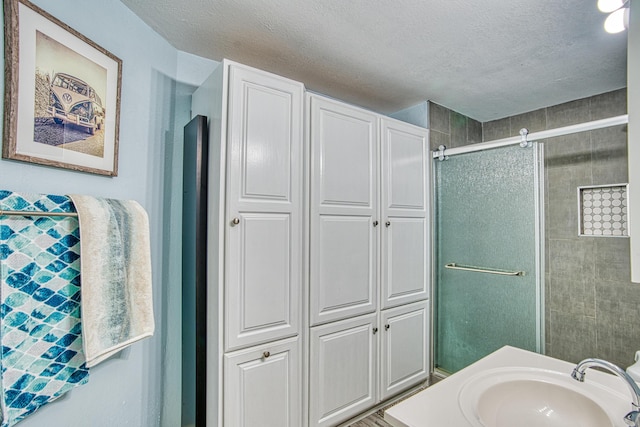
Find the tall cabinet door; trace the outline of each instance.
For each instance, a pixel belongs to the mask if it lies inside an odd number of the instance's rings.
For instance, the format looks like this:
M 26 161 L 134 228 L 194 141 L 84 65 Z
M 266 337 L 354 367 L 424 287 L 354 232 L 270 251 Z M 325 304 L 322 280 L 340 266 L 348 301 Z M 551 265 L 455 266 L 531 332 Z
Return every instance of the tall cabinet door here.
M 430 321 L 428 300 L 381 311 L 381 357 L 380 400 L 386 399 L 414 385 L 419 381 L 427 379 L 430 365 L 429 358 L 429 325 Z
M 377 307 L 376 276 L 378 209 L 377 204 L 378 120 L 375 114 L 343 103 L 310 94 L 308 99 L 310 110 L 311 191 L 310 224 L 310 316 L 311 326 L 375 311 Z
M 300 384 L 299 337 L 272 343 L 264 344 L 224 355 L 225 380 L 224 385 L 224 427 L 298 427 L 302 425 L 302 404 Z
M 378 332 L 376 328 L 377 314 L 370 314 L 311 328 L 310 345 L 309 414 L 311 426 L 327 427 L 336 425 L 373 406 L 376 402 Z
M 427 221 L 430 174 L 429 169 L 430 161 L 429 157 L 428 130 L 399 121 L 384 118 L 381 125 L 382 133 L 381 137 L 382 193 L 381 197 L 383 229 L 382 238 L 382 276 L 381 280 L 382 296 L 382 309 L 428 298 L 429 270 L 428 266 L 430 229 Z
M 302 216 L 303 152 L 302 148 L 303 86 L 297 82 L 246 67 L 231 65 L 229 73 L 226 207 L 225 310 L 225 350 L 229 351 L 246 346 L 294 335 L 299 332 L 302 273 Z

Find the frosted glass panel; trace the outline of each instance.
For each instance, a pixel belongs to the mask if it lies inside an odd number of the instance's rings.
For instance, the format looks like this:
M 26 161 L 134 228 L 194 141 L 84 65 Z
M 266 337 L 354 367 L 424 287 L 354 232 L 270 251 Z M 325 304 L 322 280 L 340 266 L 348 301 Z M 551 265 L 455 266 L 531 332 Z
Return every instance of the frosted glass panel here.
M 541 307 L 537 279 L 539 267 L 536 255 L 539 248 L 536 237 L 538 216 L 536 212 L 538 152 L 541 148 L 536 145 L 532 149 L 513 146 L 452 156 L 444 162 L 435 160 L 436 199 L 437 279 L 436 287 L 437 327 L 435 351 L 437 368 L 449 372 L 455 372 L 503 346 L 508 345 L 539 352 L 540 318 L 538 314 Z M 524 276 L 507 276 L 443 268 L 450 263 L 493 269 L 525 272 Z

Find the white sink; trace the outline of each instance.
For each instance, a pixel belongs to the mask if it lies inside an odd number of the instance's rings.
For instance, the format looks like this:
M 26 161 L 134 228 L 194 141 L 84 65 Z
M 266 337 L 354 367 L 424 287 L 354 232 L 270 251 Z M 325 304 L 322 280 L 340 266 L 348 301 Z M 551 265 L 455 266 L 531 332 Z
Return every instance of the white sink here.
M 624 425 L 622 418 L 630 408 L 630 398 L 599 384 L 581 383 L 572 379 L 569 373 L 533 368 L 510 367 L 493 369 L 482 372 L 468 379 L 460 390 L 458 398 L 461 412 L 473 427 L 561 427 L 571 426 L 592 427 L 615 427 Z
M 580 383 L 571 377 L 575 364 L 521 349 L 505 346 L 460 371 L 393 406 L 385 410 L 385 421 L 395 427 L 431 427 L 435 426 L 458 427 L 557 427 L 626 427 L 624 417 L 631 409 L 631 394 L 626 384 L 619 377 L 594 369 L 588 369 L 584 382 Z

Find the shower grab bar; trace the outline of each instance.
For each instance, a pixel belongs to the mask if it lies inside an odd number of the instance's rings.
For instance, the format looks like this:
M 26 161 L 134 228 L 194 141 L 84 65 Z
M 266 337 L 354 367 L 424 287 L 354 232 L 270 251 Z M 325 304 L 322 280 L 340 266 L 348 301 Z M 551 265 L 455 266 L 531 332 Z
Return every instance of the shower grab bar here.
M 524 276 L 526 272 L 522 271 L 509 271 L 493 269 L 488 269 L 472 266 L 462 265 L 455 263 L 449 263 L 445 264 L 445 268 L 452 269 L 468 271 L 476 272 L 493 274 L 511 276 Z

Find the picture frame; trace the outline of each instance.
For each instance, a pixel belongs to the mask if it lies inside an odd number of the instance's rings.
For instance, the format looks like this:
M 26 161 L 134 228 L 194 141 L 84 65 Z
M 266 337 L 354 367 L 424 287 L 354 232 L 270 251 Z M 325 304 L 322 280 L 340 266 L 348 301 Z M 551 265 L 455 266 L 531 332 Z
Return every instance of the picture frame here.
M 118 157 L 122 60 L 27 0 L 3 0 L 5 25 L 5 87 L 2 158 L 115 177 L 118 172 Z

